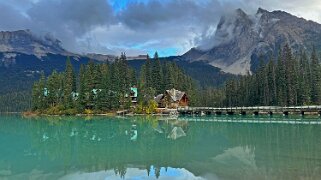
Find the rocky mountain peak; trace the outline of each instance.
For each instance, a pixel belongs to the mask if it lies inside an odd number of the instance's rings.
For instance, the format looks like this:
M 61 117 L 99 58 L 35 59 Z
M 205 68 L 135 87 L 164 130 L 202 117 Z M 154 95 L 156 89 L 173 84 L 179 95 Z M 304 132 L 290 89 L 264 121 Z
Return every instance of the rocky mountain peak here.
M 247 17 L 247 14 L 240 8 L 239 8 L 235 10 L 236 15 L 239 17 L 243 18 Z
M 15 31 L 1 31 L 0 34 L 0 52 L 4 52 L 4 53 L 8 52 L 12 53 L 16 52 L 17 53 L 31 54 L 36 56 L 40 58 L 45 55 L 49 53 L 54 54 L 68 54 L 68 53 L 65 49 L 61 47 L 61 42 L 48 34 L 42 37 L 37 36 L 33 34 L 30 30 L 19 30 Z
M 57 57 L 65 57 L 69 56 L 76 60 L 83 58 L 87 58 L 93 60 L 102 61 L 104 62 L 109 61 L 113 61 L 116 57 L 112 55 L 94 54 L 95 53 L 87 54 L 82 54 L 82 55 L 74 53 L 69 52 L 61 46 L 61 41 L 57 39 L 53 36 L 51 34 L 47 34 L 43 36 L 39 36 L 34 34 L 29 30 L 19 30 L 15 31 L 0 31 L 0 68 L 2 63 L 8 66 L 14 64 L 19 55 L 23 55 L 21 56 L 27 55 L 36 56 L 36 58 L 42 61 L 53 55 Z
M 256 14 L 261 14 L 268 13 L 270 12 L 266 10 L 260 7 L 259 7 Z
M 255 14 L 251 15 L 246 14 L 243 10 L 238 9 L 231 13 L 222 16 L 218 24 L 211 44 L 213 44 L 212 48 L 201 51 L 193 49 L 183 55 L 183 58 L 189 61 L 204 61 L 227 72 L 235 74 L 246 74 L 254 70 L 258 63 L 259 56 L 263 56 L 267 60 L 271 55 L 275 55 L 280 47 L 287 43 L 289 44 L 294 51 L 302 49 L 312 49 L 312 44 L 317 47 L 321 47 L 321 25 L 317 23 L 300 18 L 283 11 L 274 11 L 270 12 L 260 7 Z

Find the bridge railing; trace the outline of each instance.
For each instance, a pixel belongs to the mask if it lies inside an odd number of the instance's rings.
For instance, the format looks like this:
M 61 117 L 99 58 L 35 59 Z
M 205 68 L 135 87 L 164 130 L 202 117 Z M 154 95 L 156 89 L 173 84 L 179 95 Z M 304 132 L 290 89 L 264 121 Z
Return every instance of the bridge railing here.
M 321 111 L 321 106 L 319 105 L 313 105 L 311 106 L 290 106 L 286 107 L 276 106 L 262 106 L 244 107 L 178 107 L 177 110 L 180 111 L 236 111 L 241 110 L 239 111 L 246 110 L 251 110 L 256 111 L 254 110 L 261 111 L 259 110 L 280 111 L 312 111 L 310 110 L 317 111 Z

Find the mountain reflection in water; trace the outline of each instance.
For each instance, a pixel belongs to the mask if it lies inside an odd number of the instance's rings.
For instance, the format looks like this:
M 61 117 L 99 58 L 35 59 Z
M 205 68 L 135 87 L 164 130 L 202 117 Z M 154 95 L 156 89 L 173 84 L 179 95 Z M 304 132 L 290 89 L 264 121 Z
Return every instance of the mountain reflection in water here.
M 136 179 L 147 179 L 151 178 L 168 179 L 318 179 L 321 175 L 321 125 L 274 124 L 234 123 L 199 122 L 192 119 L 160 120 L 155 117 L 130 117 L 126 118 L 106 117 L 52 117 L 24 118 L 17 116 L 0 116 L 0 179 Z M 229 117 L 205 117 L 204 121 L 211 118 L 230 118 Z

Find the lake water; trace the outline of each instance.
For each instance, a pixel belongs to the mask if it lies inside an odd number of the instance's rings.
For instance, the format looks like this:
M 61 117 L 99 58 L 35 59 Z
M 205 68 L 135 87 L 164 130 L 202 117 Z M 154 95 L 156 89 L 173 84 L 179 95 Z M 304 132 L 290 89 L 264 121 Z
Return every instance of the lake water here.
M 265 117 L 217 116 L 197 118 L 183 117 L 176 119 L 172 119 L 149 117 L 64 117 L 24 118 L 20 116 L 0 116 L 0 179 L 16 179 L 20 180 L 35 179 L 43 180 L 48 179 L 76 180 L 101 179 L 221 179 L 321 179 L 321 125 L 317 124 L 321 119 L 308 119 L 275 117 L 271 118 Z M 305 124 L 293 124 L 296 122 L 308 122 Z M 240 121 L 238 122 L 222 122 L 224 121 Z

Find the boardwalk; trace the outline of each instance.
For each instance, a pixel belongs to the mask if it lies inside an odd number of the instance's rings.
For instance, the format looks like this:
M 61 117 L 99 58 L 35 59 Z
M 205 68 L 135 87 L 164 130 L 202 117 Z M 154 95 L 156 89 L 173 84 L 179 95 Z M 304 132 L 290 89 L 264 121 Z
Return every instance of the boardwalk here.
M 181 114 L 209 114 L 207 115 L 214 114 L 218 115 L 225 114 L 231 115 L 238 114 L 242 115 L 253 114 L 253 115 L 266 114 L 270 115 L 277 114 L 281 114 L 285 115 L 294 114 L 304 115 L 307 114 L 316 115 L 320 115 L 321 113 L 321 106 L 292 106 L 288 107 L 270 106 L 258 106 L 256 107 L 227 107 L 223 108 L 205 107 L 188 107 L 178 108 L 177 111 Z
M 299 118 L 295 119 L 281 118 L 261 118 L 255 117 L 257 118 L 250 117 L 236 118 L 232 118 L 232 116 L 220 117 L 209 117 L 211 118 L 197 117 L 193 116 L 193 117 L 188 116 L 178 117 L 179 122 L 180 121 L 205 122 L 213 122 L 228 123 L 232 123 L 261 124 L 298 124 L 313 125 L 317 124 L 320 125 L 321 123 L 320 119 L 313 118 L 309 119 Z

